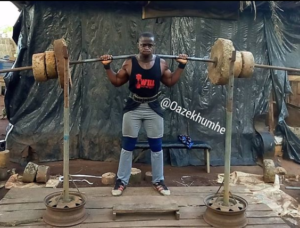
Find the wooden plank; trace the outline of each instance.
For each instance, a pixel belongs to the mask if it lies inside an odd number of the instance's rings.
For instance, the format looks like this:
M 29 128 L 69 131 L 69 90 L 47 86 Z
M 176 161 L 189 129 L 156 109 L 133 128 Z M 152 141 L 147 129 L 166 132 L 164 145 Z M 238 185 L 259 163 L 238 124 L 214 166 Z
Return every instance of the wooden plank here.
M 57 189 L 49 188 L 30 188 L 32 189 L 24 188 L 12 188 L 5 196 L 4 198 L 12 198 L 16 199 L 19 198 L 23 198 L 27 196 L 30 196 L 32 202 L 37 201 L 35 200 L 41 198 L 41 194 L 45 196 L 51 193 L 55 192 L 59 192 L 63 190 L 62 188 Z M 181 186 L 183 187 L 169 187 L 170 191 L 171 191 L 171 195 L 180 195 L 186 193 L 216 193 L 220 186 L 193 186 L 187 187 Z M 112 196 L 111 191 L 112 187 L 88 187 L 84 188 L 80 188 L 79 191 L 89 196 L 93 196 L 97 197 L 104 196 Z M 159 194 L 150 186 L 148 187 L 129 187 L 124 191 L 123 196 L 147 195 L 152 194 Z M 244 186 L 233 186 L 230 190 L 233 194 L 248 193 L 252 192 Z M 74 188 L 70 188 L 70 191 L 78 191 Z
M 108 228 L 123 227 L 163 227 L 161 226 L 170 227 L 179 227 L 177 226 L 186 227 L 211 227 L 202 219 L 204 218 L 196 218 L 198 219 L 183 220 L 185 219 L 177 220 L 165 220 L 141 221 L 115 221 L 111 222 L 91 223 L 87 223 L 83 222 L 82 224 L 72 227 L 89 228 L 104 227 Z M 248 221 L 248 225 L 245 227 L 254 227 L 252 228 L 261 227 L 267 227 L 267 225 L 272 225 L 268 227 L 272 227 L 284 227 L 285 223 L 281 219 L 275 218 L 270 219 L 268 218 L 264 218 L 259 220 L 260 224 L 254 224 L 258 222 L 258 220 L 256 219 L 249 218 Z M 37 227 L 41 227 L 44 225 L 41 223 L 36 223 Z M 30 226 L 33 227 L 33 225 Z
M 176 219 L 180 219 L 180 214 L 178 205 L 175 203 L 169 203 L 161 205 L 154 204 L 150 203 L 151 204 L 138 203 L 135 203 L 131 204 L 119 204 L 114 206 L 112 210 L 113 218 L 115 220 L 116 220 L 116 216 L 122 214 L 136 214 L 147 213 L 147 217 L 149 214 L 153 214 L 175 212 Z
M 269 130 L 272 135 L 274 135 L 274 112 L 273 107 L 274 109 L 273 102 L 273 90 L 271 90 L 269 104 L 269 116 L 268 120 L 269 124 Z
M 184 219 L 191 219 L 198 218 L 199 216 L 204 214 L 206 210 L 206 206 L 202 206 L 200 207 L 181 207 L 180 210 L 180 217 Z M 275 211 L 270 211 L 258 210 L 260 209 L 253 211 L 249 210 L 249 207 L 246 211 L 246 216 L 249 218 L 255 218 L 274 217 L 278 217 L 278 216 Z
M 163 226 L 168 227 L 172 226 L 179 227 L 177 226 L 186 227 L 209 227 L 207 223 L 201 218 L 200 219 L 184 220 L 175 220 L 174 218 L 171 220 L 160 220 L 154 219 L 156 220 L 142 221 L 118 221 L 119 219 L 115 221 L 108 222 L 90 223 L 86 223 L 85 220 L 82 224 L 75 226 L 71 226 L 73 227 L 88 228 L 95 228 L 104 227 L 108 228 L 119 227 L 123 228 L 128 227 L 161 227 Z M 44 222 L 37 222 L 39 223 L 23 224 L 22 227 L 28 227 L 26 226 L 35 227 L 46 227 Z
M 1 212 L 0 215 L 0 227 L 7 226 L 17 226 L 21 224 L 29 224 L 42 221 L 41 218 L 43 216 L 43 212 L 45 211 L 39 210 L 29 210 L 24 213 L 24 211 L 19 211 L 5 212 Z
M 130 204 L 134 201 L 135 202 L 141 202 L 145 204 L 149 204 L 154 202 L 158 205 L 162 205 L 166 203 L 175 203 L 179 206 L 183 207 L 184 206 L 200 206 L 204 205 L 204 202 L 202 197 L 198 197 L 192 196 L 193 197 L 184 196 L 186 197 L 180 196 L 170 196 L 166 197 L 162 196 L 150 196 L 146 197 L 142 196 L 134 196 L 136 197 L 128 196 L 124 196 L 120 197 L 101 197 L 97 198 L 93 197 L 89 197 L 87 200 L 87 206 L 90 208 L 105 208 L 110 209 L 114 207 L 116 205 L 120 204 L 120 200 L 123 204 Z M 12 199 L 8 199 L 10 200 L 4 201 L 8 204 L 12 204 L 11 202 L 16 200 Z M 18 199 L 18 201 L 23 201 L 20 199 Z M 39 203 L 43 201 L 41 200 L 40 199 Z M 3 207 L 2 205 L 1 208 Z
M 44 191 L 41 189 L 33 191 L 27 191 L 30 189 L 11 189 L 0 202 L 0 205 L 20 203 L 38 202 L 42 202 L 47 195 L 54 192 L 59 192 L 56 190 L 50 189 L 43 189 Z M 175 198 L 180 196 L 184 196 L 188 199 L 193 198 L 198 198 L 197 202 L 202 200 L 212 193 L 208 192 L 209 193 L 199 193 L 191 191 L 192 190 L 197 191 L 197 189 L 189 189 L 189 187 L 179 187 L 173 191 L 170 196 L 167 197 L 171 198 Z M 166 198 L 165 196 L 161 196 L 157 191 L 150 187 L 147 188 L 139 189 L 134 188 L 126 190 L 121 197 L 124 199 L 124 197 L 138 196 L 142 199 L 145 194 L 148 197 L 155 197 Z M 103 194 L 98 192 L 98 188 L 88 188 L 80 191 L 87 196 L 87 201 L 94 200 L 100 198 L 109 198 L 113 200 L 119 197 L 111 196 L 110 192 L 111 188 Z M 250 203 L 256 203 L 257 201 L 252 194 L 244 193 L 234 193 L 233 193 L 241 196 L 246 199 Z
M 2 222 L 8 222 L 12 223 L 15 221 L 27 221 L 29 220 L 34 221 L 38 221 L 42 216 L 46 209 L 45 208 L 41 210 L 26 210 L 26 214 L 24 211 L 13 211 L 1 212 L 1 218 L 0 216 Z M 89 216 L 84 223 L 95 223 L 108 222 L 113 220 L 113 211 L 110 209 L 91 209 L 85 208 Z M 124 215 L 119 215 L 117 220 L 126 221 L 153 220 L 174 220 L 174 214 L 165 214 L 163 213 L 150 215 L 152 214 L 136 214 L 132 214 Z M 206 210 L 206 206 L 200 207 L 180 207 L 180 218 L 185 220 L 190 219 L 196 219 L 202 217 Z M 272 211 L 248 211 L 247 209 L 246 214 L 247 218 L 252 219 L 252 224 L 261 224 L 261 219 L 277 218 L 281 219 Z M 284 223 L 283 219 L 281 223 Z
M 151 204 L 138 203 L 126 204 L 120 203 L 122 204 L 115 205 L 112 210 L 117 213 L 136 213 L 155 212 L 162 212 L 179 211 L 179 208 L 177 204 L 176 203 L 172 203 L 164 204 L 160 205 L 151 203 Z
M 260 211 L 272 211 L 272 209 L 270 207 L 263 203 L 258 203 L 256 204 L 249 204 L 247 210 L 250 211 L 257 211 L 255 210 Z
M 101 205 L 101 208 L 111 208 L 114 206 L 119 204 L 121 199 L 122 204 L 129 204 L 133 201 L 137 202 L 141 202 L 147 204 L 154 202 L 160 205 L 164 203 L 177 203 L 180 207 L 187 206 L 204 206 L 204 196 L 198 195 L 200 196 L 146 196 L 148 197 L 140 196 L 134 196 L 136 197 L 129 196 L 113 197 L 115 196 L 105 197 L 88 197 L 87 200 L 88 207 L 93 208 L 99 208 L 99 205 Z M 1 208 L 5 205 L 31 203 L 39 203 L 43 202 L 42 197 L 40 200 L 33 202 L 29 201 L 29 198 L 25 198 L 23 199 L 2 199 L 0 204 Z M 251 196 L 240 195 L 246 200 L 247 200 L 248 204 L 256 204 L 261 202 L 261 200 L 252 198 Z
M 147 226 L 136 226 L 132 225 L 132 221 L 140 222 L 138 221 L 150 221 L 165 220 L 164 227 L 170 227 L 179 225 L 183 225 L 185 227 L 192 227 L 194 226 L 188 222 L 184 224 L 174 224 L 174 216 L 170 214 L 145 215 L 141 214 L 129 215 L 120 215 L 114 225 L 110 226 L 112 219 L 112 210 L 106 209 L 95 210 L 93 209 L 87 209 L 89 216 L 83 223 L 80 227 L 131 227 L 145 227 Z M 257 211 L 257 215 L 254 212 L 252 216 L 248 211 L 247 216 L 250 224 L 246 227 L 256 228 L 269 227 L 281 227 L 283 228 L 288 227 L 281 218 L 271 218 L 267 217 L 275 215 L 266 211 Z M 197 208 L 199 207 L 188 207 L 180 209 L 181 219 L 183 221 L 189 221 L 188 219 L 200 221 L 205 210 L 205 207 Z M 31 217 L 25 216 L 23 217 L 25 222 L 30 218 L 34 221 L 39 219 L 41 215 L 41 210 L 37 213 L 36 217 L 32 217 L 33 212 L 28 211 L 26 214 L 32 215 Z M 13 215 L 20 218 L 25 213 L 21 213 L 21 216 L 17 216 L 19 212 L 11 212 L 4 214 L 4 218 L 9 218 Z M 45 227 L 42 221 L 35 223 L 30 223 L 31 227 Z M 158 224 L 150 222 L 150 225 L 149 222 L 147 227 L 162 227 L 162 224 Z M 201 221 L 200 223 L 194 225 L 198 227 L 204 227 Z M 262 217 L 256 218 L 259 214 Z
M 44 210 L 46 207 L 44 203 L 40 202 L 36 203 L 24 203 L 18 204 L 20 203 L 2 205 L 0 208 L 0 213 L 3 212 L 31 210 Z M 87 201 L 85 208 L 90 209 L 110 209 L 114 206 L 110 205 L 109 207 L 102 207 L 104 206 L 100 203 L 104 202 L 99 200 L 96 200 L 92 201 Z M 272 209 L 265 204 L 260 203 L 258 204 L 249 204 L 247 210 L 248 211 L 272 211 Z M 203 205 L 197 205 L 200 207 L 205 207 L 204 203 Z M 182 207 L 180 208 L 184 208 L 184 206 Z
M 288 75 L 288 80 L 294 82 L 300 82 L 300 75 Z
M 279 217 L 270 217 L 266 218 L 248 218 L 248 224 L 251 225 L 257 225 L 274 224 L 287 224 Z
M 247 217 L 256 218 L 272 217 L 278 217 L 278 214 L 274 211 L 258 211 L 260 210 L 252 211 L 248 210 L 246 211 L 246 215 Z
M 244 228 L 289 228 L 291 227 L 286 224 L 265 224 L 263 225 L 248 225 Z
M 31 199 L 40 199 L 40 194 L 47 195 L 54 192 L 59 192 L 63 190 L 62 188 L 57 189 L 49 188 L 30 188 L 32 189 L 24 188 L 12 188 L 5 196 L 4 198 L 23 198 L 29 194 Z M 220 186 L 193 186 L 187 187 L 181 186 L 183 187 L 169 187 L 172 195 L 180 195 L 186 193 L 216 193 Z M 79 191 L 88 195 L 97 197 L 102 196 L 111 196 L 111 191 L 112 187 L 87 187 L 85 188 L 80 188 Z M 147 195 L 157 193 L 151 186 L 147 187 L 129 187 L 124 191 L 123 195 L 131 196 L 140 195 Z M 244 186 L 235 186 L 230 188 L 233 194 L 248 193 L 252 192 Z M 78 191 L 75 189 L 70 187 L 70 191 Z
M 36 203 L 24 203 L 18 204 L 20 203 L 13 204 L 9 204 L 1 205 L 0 208 L 0 213 L 6 212 L 17 211 L 35 210 L 42 210 L 46 209 L 46 207 L 44 203 L 40 202 Z
M 290 84 L 292 92 L 293 93 L 288 96 L 287 97 L 287 102 L 298 107 L 300 106 L 300 76 L 296 76 L 291 78 Z
M 291 227 L 285 224 L 265 224 L 263 225 L 248 225 L 244 228 L 289 228 Z M 22 227 L 28 227 L 41 228 L 39 227 L 48 228 L 52 228 L 52 226 L 45 225 L 40 223 L 34 223 L 29 225 L 19 225 Z M 154 227 L 167 228 L 177 228 L 180 226 L 148 226 L 148 228 Z M 200 226 L 196 225 L 198 226 L 181 226 L 183 227 L 196 228 L 200 227 L 205 228 L 212 228 L 212 226 Z M 96 227 L 101 227 L 100 224 L 94 226 L 94 224 L 90 224 L 90 226 L 91 228 Z M 85 227 L 85 225 L 81 226 L 79 227 Z M 106 227 L 109 228 L 111 227 Z
M 20 225 L 20 227 L 28 227 L 41 228 L 39 227 L 48 228 L 53 228 L 52 226 L 44 225 L 43 223 L 43 225 L 39 223 L 34 223 L 36 224 L 30 224 L 29 226 L 27 225 Z M 177 226 L 147 226 L 147 228 L 158 228 L 156 227 L 163 228 L 173 228 L 184 227 L 186 226 L 179 226 L 175 225 Z M 92 227 L 98 228 L 103 226 L 99 224 L 98 225 L 98 226 L 94 224 L 91 224 L 91 227 L 94 228 Z M 205 226 L 201 226 L 201 228 L 212 228 L 212 226 L 207 225 Z M 186 227 L 192 228 L 199 228 L 199 226 L 188 226 Z M 81 227 L 87 227 L 84 225 L 82 226 L 78 226 Z M 105 228 L 111 228 L 109 227 L 111 226 L 107 227 Z M 276 226 L 275 226 L 276 228 L 278 227 Z

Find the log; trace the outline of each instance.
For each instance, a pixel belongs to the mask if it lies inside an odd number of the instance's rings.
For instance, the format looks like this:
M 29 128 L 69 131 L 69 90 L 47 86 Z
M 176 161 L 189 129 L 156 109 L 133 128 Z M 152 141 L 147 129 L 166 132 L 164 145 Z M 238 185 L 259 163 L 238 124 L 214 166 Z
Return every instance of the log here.
M 141 170 L 136 168 L 132 168 L 131 171 L 131 175 L 129 180 L 129 184 L 132 184 L 141 183 L 142 178 L 142 174 Z
M 274 162 L 272 159 L 264 159 L 263 162 L 263 176 L 264 182 L 269 183 L 274 183 L 275 179 L 276 170 Z
M 50 174 L 49 176 L 50 168 L 51 167 L 43 165 L 39 165 L 38 168 L 36 178 L 36 182 L 39 183 L 47 183 L 47 181 L 49 180 Z
M 6 168 L 8 166 L 9 160 L 9 150 L 3 150 L 5 151 L 1 151 L 0 154 L 0 168 Z
M 23 173 L 22 182 L 26 183 L 30 183 L 35 181 L 36 176 L 38 169 L 38 165 L 34 163 L 30 162 L 29 162 L 25 168 Z
M 102 184 L 107 185 L 111 185 L 115 183 L 116 179 L 116 174 L 111 172 L 107 172 L 109 173 L 104 173 L 102 176 Z

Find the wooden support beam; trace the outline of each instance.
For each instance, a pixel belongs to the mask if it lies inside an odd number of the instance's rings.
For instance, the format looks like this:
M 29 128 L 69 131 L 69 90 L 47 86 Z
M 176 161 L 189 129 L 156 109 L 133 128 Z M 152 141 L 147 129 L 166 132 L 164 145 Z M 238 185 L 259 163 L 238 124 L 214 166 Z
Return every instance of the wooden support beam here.
M 274 134 L 274 128 L 275 130 L 274 123 L 274 108 L 273 93 L 273 89 L 271 89 L 271 91 L 269 101 L 269 115 L 268 119 L 269 125 L 268 123 L 269 127 L 269 131 L 273 136 Z
M 289 81 L 296 82 L 300 82 L 300 75 L 288 75 L 288 77 Z

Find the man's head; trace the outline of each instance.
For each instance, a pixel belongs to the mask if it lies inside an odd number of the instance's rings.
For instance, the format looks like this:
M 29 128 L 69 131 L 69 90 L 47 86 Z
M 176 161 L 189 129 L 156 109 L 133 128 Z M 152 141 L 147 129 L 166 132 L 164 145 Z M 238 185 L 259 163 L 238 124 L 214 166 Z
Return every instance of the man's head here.
M 154 35 L 150 32 L 145 32 L 141 33 L 138 39 L 137 43 L 139 51 L 139 53 L 146 56 L 147 55 L 153 54 L 153 52 L 155 44 L 155 40 Z

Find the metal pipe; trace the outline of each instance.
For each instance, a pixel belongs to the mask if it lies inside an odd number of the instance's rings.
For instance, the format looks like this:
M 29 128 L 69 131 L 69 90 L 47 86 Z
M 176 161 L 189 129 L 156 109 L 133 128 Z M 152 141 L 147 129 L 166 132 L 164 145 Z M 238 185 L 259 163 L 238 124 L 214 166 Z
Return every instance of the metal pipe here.
M 226 110 L 226 123 L 225 144 L 225 155 L 224 176 L 224 192 L 223 205 L 225 206 L 229 206 L 229 188 L 230 172 L 231 150 L 232 127 L 232 120 L 233 100 L 234 78 L 233 69 L 234 71 L 234 63 L 236 59 L 236 51 L 233 51 L 232 54 L 230 65 L 230 76 L 228 86 Z
M 70 65 L 82 63 L 86 63 L 102 61 L 104 60 L 100 58 L 93 58 L 95 59 L 80 60 L 76 61 L 72 61 L 71 60 Z M 195 57 L 187 57 L 187 60 L 194 61 L 212 62 L 212 63 L 216 62 L 214 60 L 201 58 Z M 135 56 L 134 54 L 132 55 L 128 55 L 112 56 L 112 60 L 122 59 L 126 59 Z M 164 55 L 158 54 L 156 55 L 162 58 L 171 59 L 175 59 L 179 58 L 179 56 L 171 55 Z
M 187 57 L 187 60 L 194 61 L 209 62 L 215 63 L 215 61 L 211 59 L 207 59 L 195 57 Z M 165 55 L 157 54 L 159 57 L 169 59 L 178 59 L 176 58 L 180 59 L 179 56 L 171 55 Z
M 294 190 L 300 190 L 300 187 L 290 186 L 286 186 L 285 188 L 287 189 Z
M 300 72 L 300 69 L 294 68 L 284 67 L 274 66 L 266 65 L 258 64 L 253 65 L 257 68 L 262 68 L 271 69 L 282 70 L 289 71 Z
M 66 46 L 63 47 L 64 63 L 64 154 L 64 158 L 63 165 L 64 163 L 63 172 L 64 176 L 63 187 L 63 200 L 64 202 L 68 202 L 70 201 L 69 192 L 69 64 L 68 51 Z
M 26 70 L 32 70 L 32 66 L 26 66 L 24 67 L 13 68 L 2 70 L 0 70 L 0 73 L 15 72 Z
M 259 68 L 274 69 L 279 70 L 292 71 L 296 72 L 300 72 L 300 69 L 295 68 L 283 67 L 267 65 L 259 64 L 254 64 L 254 67 Z M 13 68 L 10 69 L 0 70 L 0 73 L 15 72 L 26 70 L 32 70 L 33 67 L 31 66 L 27 66 L 23 67 Z M 93 58 L 95 59 L 90 59 L 74 61 L 70 61 L 69 64 L 70 65 L 95 62 L 103 61 L 103 59 L 99 58 Z M 215 63 L 216 61 L 212 59 L 207 59 L 195 57 L 187 57 L 187 60 L 194 61 L 208 62 Z M 136 55 L 133 54 L 132 55 L 128 55 L 112 56 L 112 60 L 125 59 L 126 59 Z M 176 59 L 180 57 L 173 55 L 167 55 L 157 54 L 159 57 L 169 59 Z
M 69 64 L 70 65 L 86 63 L 89 63 L 103 61 L 103 59 L 99 58 L 94 58 L 92 59 L 80 60 L 74 61 L 70 61 Z M 0 69 L 0 73 L 15 72 L 26 70 L 31 70 L 34 68 L 31 66 L 26 66 L 24 67 L 20 67 L 11 69 L 1 70 Z M 187 60 L 194 61 L 210 62 L 214 63 L 215 62 L 214 60 L 201 58 L 195 57 L 188 57 Z M 111 60 L 126 59 L 135 56 L 134 54 L 130 55 L 126 55 L 112 56 Z M 180 57 L 173 55 L 165 55 L 157 54 L 159 57 L 163 58 L 172 59 L 176 59 Z
M 99 58 L 95 58 L 93 59 L 80 60 L 76 61 L 70 61 L 70 65 L 83 63 L 87 63 L 96 62 L 103 61 L 103 59 Z M 125 59 L 129 58 L 135 55 L 121 55 L 119 56 L 112 56 L 111 60 L 112 58 L 112 60 Z

